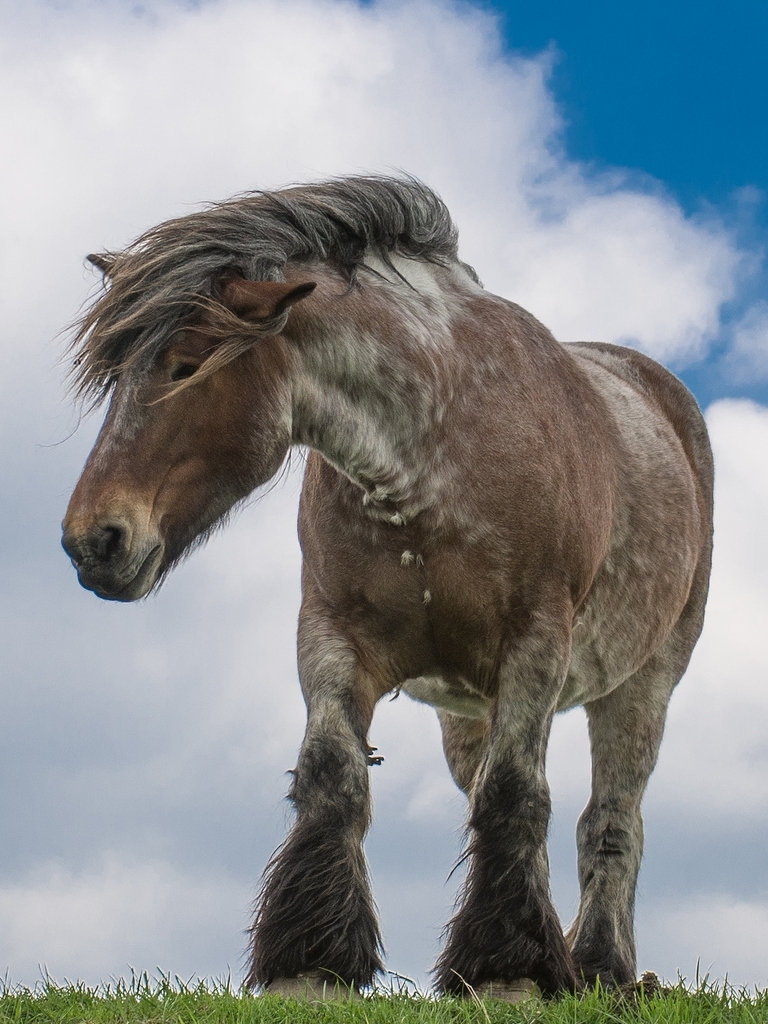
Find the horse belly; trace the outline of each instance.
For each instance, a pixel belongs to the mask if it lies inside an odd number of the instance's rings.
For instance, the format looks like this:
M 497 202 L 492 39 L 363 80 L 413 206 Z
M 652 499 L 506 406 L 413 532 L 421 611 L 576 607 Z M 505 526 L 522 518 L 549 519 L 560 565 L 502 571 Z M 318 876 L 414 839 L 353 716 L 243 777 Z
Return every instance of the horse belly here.
M 400 689 L 417 702 L 428 704 L 438 710 L 447 712 L 462 717 L 473 719 L 482 719 L 487 717 L 491 709 L 491 700 L 464 679 L 446 679 L 442 674 L 427 674 L 405 680 Z

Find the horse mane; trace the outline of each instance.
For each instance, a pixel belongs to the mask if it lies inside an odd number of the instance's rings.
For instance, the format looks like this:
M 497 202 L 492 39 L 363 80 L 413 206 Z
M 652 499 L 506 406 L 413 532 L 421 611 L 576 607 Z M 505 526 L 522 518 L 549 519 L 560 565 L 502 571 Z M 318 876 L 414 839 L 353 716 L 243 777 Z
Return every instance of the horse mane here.
M 221 336 L 254 331 L 216 301 L 216 281 L 231 273 L 252 280 L 280 280 L 286 262 L 318 260 L 333 264 L 353 287 L 366 250 L 372 250 L 388 265 L 393 254 L 443 265 L 458 263 L 458 232 L 442 199 L 415 177 L 354 176 L 269 191 L 253 191 L 153 227 L 120 252 L 89 256 L 89 260 L 104 272 L 103 289 L 74 325 L 70 350 L 74 356 L 71 376 L 75 394 L 95 405 L 107 398 L 117 374 L 129 364 L 158 355 L 175 332 L 202 315 Z M 476 281 L 474 270 L 466 268 Z

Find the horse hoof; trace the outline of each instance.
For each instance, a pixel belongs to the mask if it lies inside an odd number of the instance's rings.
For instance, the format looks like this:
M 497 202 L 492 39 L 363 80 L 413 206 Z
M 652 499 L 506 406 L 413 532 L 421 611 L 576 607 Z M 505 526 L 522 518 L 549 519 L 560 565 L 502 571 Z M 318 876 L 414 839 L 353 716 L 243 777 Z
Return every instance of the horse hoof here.
M 511 982 L 501 981 L 488 981 L 477 987 L 476 992 L 477 996 L 482 999 L 489 998 L 500 1000 L 510 1003 L 517 1003 L 541 996 L 540 990 L 533 980 L 526 978 L 521 978 Z
M 326 978 L 319 974 L 308 974 L 290 978 L 276 978 L 265 987 L 264 993 L 270 995 L 277 995 L 287 999 L 294 999 L 302 1001 L 326 1001 L 343 1002 L 359 999 L 359 994 L 354 986 L 349 986 L 340 981 Z

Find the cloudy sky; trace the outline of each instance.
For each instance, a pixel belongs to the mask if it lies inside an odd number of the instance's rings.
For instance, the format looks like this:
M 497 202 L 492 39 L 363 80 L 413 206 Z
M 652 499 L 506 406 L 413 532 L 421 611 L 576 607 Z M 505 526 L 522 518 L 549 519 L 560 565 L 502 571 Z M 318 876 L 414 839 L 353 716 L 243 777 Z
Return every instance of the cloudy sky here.
M 0 0 L 0 205 L 1 644 L 0 713 L 0 975 L 31 984 L 42 974 L 95 981 L 139 970 L 240 979 L 248 910 L 259 874 L 289 820 L 283 797 L 304 725 L 294 662 L 299 560 L 294 528 L 299 472 L 242 512 L 237 522 L 177 571 L 158 595 L 135 607 L 103 603 L 81 589 L 59 546 L 59 520 L 98 425 L 99 415 L 81 420 L 64 393 L 61 330 L 98 284 L 82 256 L 101 247 L 118 248 L 151 224 L 243 190 L 348 172 L 408 169 L 441 191 L 460 226 L 463 257 L 476 266 L 487 287 L 527 306 L 564 341 L 584 338 L 629 343 L 666 362 L 693 387 L 708 416 L 717 464 L 716 555 L 707 627 L 673 705 L 661 758 L 646 799 L 646 851 L 638 904 L 639 966 L 673 978 L 700 970 L 738 983 L 768 985 L 768 538 L 768 283 L 766 7 L 758 0 L 735 0 L 723 24 L 720 4 L 670 0 L 633 5 L 412 2 L 336 0 L 54 0 Z M 372 773 L 377 815 L 368 847 L 391 969 L 426 982 L 457 885 L 446 878 L 460 847 L 464 805 L 442 761 L 433 713 L 402 698 L 379 708 L 371 736 L 387 760 Z M 588 795 L 589 769 L 583 712 L 574 711 L 557 720 L 548 764 L 555 809 L 551 843 L 554 894 L 565 921 L 576 910 L 574 823 Z

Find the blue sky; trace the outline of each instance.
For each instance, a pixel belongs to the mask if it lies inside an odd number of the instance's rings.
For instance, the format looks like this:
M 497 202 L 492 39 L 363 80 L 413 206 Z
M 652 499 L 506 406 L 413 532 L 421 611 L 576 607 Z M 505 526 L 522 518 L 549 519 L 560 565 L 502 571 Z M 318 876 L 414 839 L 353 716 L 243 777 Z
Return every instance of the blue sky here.
M 735 191 L 749 185 L 765 188 L 768 183 L 768 86 L 765 57 L 768 40 L 768 7 L 759 0 L 739 0 L 726 6 L 713 0 L 625 2 L 587 2 L 574 4 L 563 1 L 542 3 L 496 3 L 488 7 L 502 13 L 505 39 L 509 48 L 537 53 L 553 42 L 559 55 L 551 82 L 567 121 L 564 142 L 572 157 L 605 165 L 632 167 L 651 175 L 670 188 L 690 212 L 705 202 L 726 206 Z
M 768 344 L 765 5 L 622 4 L 455 5 L 436 0 L 204 0 L 193 5 L 173 0 L 0 0 L 0 120 L 6 154 L 0 172 L 2 306 L 0 401 L 0 707 L 0 776 L 6 812 L 0 819 L 0 975 L 33 984 L 43 963 L 53 976 L 97 981 L 133 968 L 238 978 L 249 906 L 261 869 L 286 828 L 285 792 L 304 725 L 294 661 L 299 562 L 294 523 L 299 480 L 294 477 L 246 509 L 144 604 L 127 607 L 104 604 L 80 589 L 59 545 L 59 521 L 99 423 L 99 414 L 81 421 L 65 394 L 61 332 L 98 284 L 82 257 L 99 248 L 119 248 L 152 224 L 246 189 L 357 171 L 409 169 L 441 191 L 460 226 L 462 255 L 476 266 L 487 287 L 526 306 L 564 341 L 586 338 L 632 344 L 671 366 L 693 386 L 707 415 L 717 462 L 716 556 L 707 626 L 690 668 L 673 701 L 665 742 L 645 803 L 647 844 L 638 903 L 639 967 L 692 977 L 697 965 L 739 983 L 768 985 L 768 882 L 763 855 L 768 843 L 768 661 L 764 641 L 768 605 Z M 433 713 L 403 698 L 378 709 L 371 740 L 387 757 L 374 775 L 375 823 L 368 844 L 391 969 L 426 980 L 456 888 L 445 880 L 460 848 L 464 804 L 446 772 Z M 576 910 L 574 823 L 588 795 L 589 765 L 583 714 L 574 711 L 557 720 L 548 765 L 555 811 L 551 839 L 554 894 L 564 921 Z
M 741 0 L 726 7 L 711 0 L 696 2 L 653 0 L 641 3 L 586 2 L 574 4 L 563 0 L 545 3 L 492 3 L 485 6 L 501 15 L 504 38 L 509 50 L 532 54 L 554 46 L 551 84 L 564 119 L 562 143 L 570 156 L 600 168 L 625 167 L 654 178 L 653 186 L 668 189 L 689 214 L 707 215 L 716 212 L 745 245 L 762 252 L 768 233 L 768 72 L 765 55 L 768 50 L 768 6 L 760 0 Z M 723 346 L 715 345 L 707 360 L 677 369 L 704 405 L 724 395 L 742 395 L 768 402 L 768 380 L 728 380 L 716 368 Z M 742 287 L 738 301 L 724 311 L 725 322 L 738 317 L 750 299 L 766 294 L 768 276 L 763 264 Z

